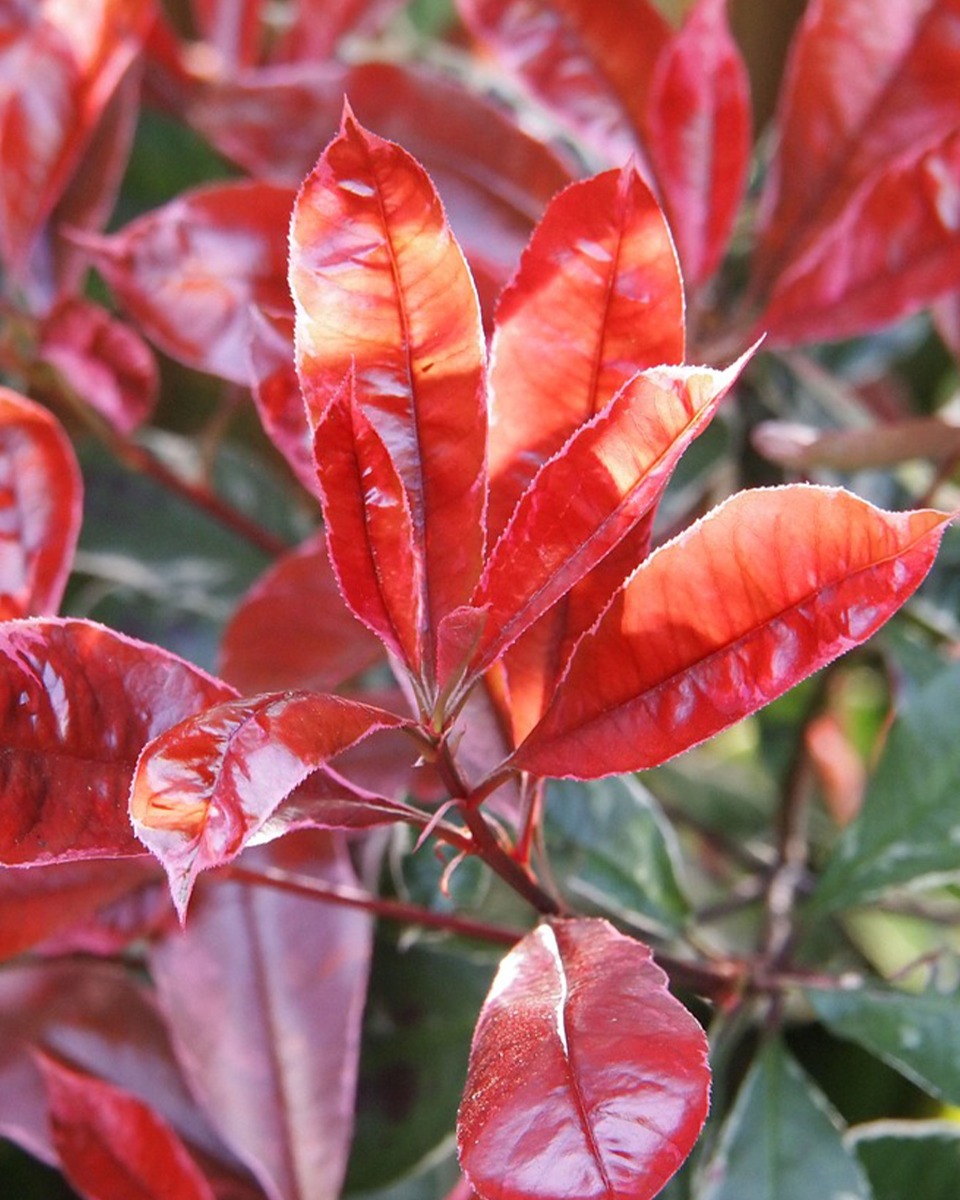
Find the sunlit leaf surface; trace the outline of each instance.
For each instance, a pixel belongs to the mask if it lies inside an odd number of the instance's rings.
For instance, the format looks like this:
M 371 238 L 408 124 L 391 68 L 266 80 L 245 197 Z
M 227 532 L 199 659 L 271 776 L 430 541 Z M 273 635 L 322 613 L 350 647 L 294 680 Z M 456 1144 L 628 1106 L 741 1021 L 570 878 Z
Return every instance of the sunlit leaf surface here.
M 707 1111 L 709 1080 L 705 1037 L 698 1023 L 666 989 L 666 979 L 645 946 L 621 935 L 604 921 L 581 919 L 546 923 L 524 938 L 503 960 L 477 1024 L 457 1131 L 462 1167 L 483 1200 L 650 1200 L 679 1167 L 699 1133 Z

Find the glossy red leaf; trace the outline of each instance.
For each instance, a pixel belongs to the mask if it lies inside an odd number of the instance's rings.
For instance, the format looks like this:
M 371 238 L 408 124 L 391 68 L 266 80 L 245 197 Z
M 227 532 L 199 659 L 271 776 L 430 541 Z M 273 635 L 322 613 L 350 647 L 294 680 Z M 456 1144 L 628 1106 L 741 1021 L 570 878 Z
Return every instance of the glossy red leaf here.
M 82 504 L 82 481 L 72 446 L 58 422 L 46 410 L 9 389 L 0 387 L 0 619 L 56 613 L 70 572 L 80 525 Z
M 484 351 L 475 290 L 427 174 L 404 150 L 363 130 L 347 110 L 339 135 L 326 150 L 298 196 L 291 233 L 291 287 L 296 305 L 297 366 L 311 419 L 317 424 L 320 473 L 325 470 L 325 435 L 336 420 L 339 472 L 348 455 L 352 424 L 354 472 L 361 485 L 363 519 L 385 521 L 384 505 L 409 510 L 409 556 L 416 565 L 417 602 L 404 613 L 388 606 L 391 623 L 408 625 L 399 638 L 408 664 L 429 684 L 434 671 L 432 643 L 441 618 L 467 601 L 480 574 L 484 535 L 486 409 L 483 390 Z M 321 476 L 330 549 L 348 603 L 369 584 L 363 578 L 355 588 L 348 565 L 340 560 L 338 489 Z M 390 518 L 387 545 L 377 547 L 378 529 L 367 530 L 372 555 L 383 564 L 396 554 L 397 522 Z M 356 523 L 355 487 L 347 502 L 349 522 Z M 368 454 L 376 482 L 367 492 Z M 343 387 L 349 372 L 354 387 Z
M 54 863 L 27 871 L 0 867 L 0 959 L 6 960 L 52 937 L 63 934 L 73 926 L 88 919 L 98 910 L 141 886 L 159 874 L 159 869 L 148 859 Z
M 956 0 L 907 0 L 879 6 L 868 0 L 815 0 L 808 7 L 790 54 L 778 115 L 779 145 L 764 188 L 760 210 L 761 240 L 755 266 L 755 278 L 762 291 L 795 262 L 838 216 L 855 188 L 905 154 L 916 160 L 957 128 L 956 79 L 960 64 L 960 6 Z M 866 232 L 882 239 L 886 223 L 882 222 Z
M 329 562 L 322 532 L 278 560 L 244 597 L 225 631 L 222 644 L 220 675 L 246 695 L 285 689 L 331 691 L 382 659 L 382 647 L 343 604 Z M 291 629 L 297 630 L 295 640 L 290 637 Z
M 841 213 L 777 280 L 758 323 L 767 331 L 772 345 L 787 345 L 848 337 L 879 327 L 919 310 L 932 298 L 953 289 L 960 274 L 960 129 L 939 145 L 918 156 L 902 157 L 871 178 L 851 197 Z
M 750 714 L 846 650 L 866 640 L 908 599 L 930 569 L 948 517 L 938 512 L 887 513 L 842 490 L 798 485 L 739 493 L 646 559 L 576 650 L 544 717 L 512 758 L 516 766 L 547 776 L 590 778 L 655 766 Z
M 424 563 L 417 553 L 414 521 L 400 474 L 376 428 L 367 417 L 356 396 L 355 382 L 352 373 L 341 392 L 328 406 L 316 424 L 316 462 L 331 562 L 341 593 L 349 608 L 417 678 L 430 660 L 425 644 Z
M 248 843 L 279 835 L 283 828 L 267 827 L 284 799 L 301 783 L 337 755 L 376 730 L 401 726 L 404 720 L 382 710 L 334 696 L 294 691 L 220 703 L 167 730 L 145 747 L 138 763 L 130 794 L 130 813 L 136 835 L 162 861 L 181 920 L 199 871 L 230 862 Z
M 633 166 L 572 185 L 552 202 L 525 251 L 518 273 L 498 305 L 490 377 L 494 414 L 490 432 L 491 533 L 499 533 L 540 463 L 557 452 L 580 425 L 594 417 L 638 370 L 664 363 L 679 363 L 684 358 L 683 291 L 676 255 L 661 209 Z
M 250 342 L 255 329 L 252 308 L 283 314 L 291 311 L 286 282 L 286 234 L 294 195 L 290 189 L 254 182 L 236 182 L 214 185 L 184 193 L 166 205 L 140 217 L 110 236 L 76 235 L 96 268 L 102 273 L 123 308 L 149 338 L 166 353 L 192 367 L 244 385 L 251 382 Z
M 0 252 L 15 274 L 23 266 L 42 226 L 64 192 L 85 151 L 108 104 L 141 48 L 152 11 L 151 0 L 94 0 L 80 11 L 74 5 L 40 2 L 36 17 L 2 48 L 4 59 L 0 69 L 13 86 L 5 87 L 0 106 Z
M 750 92 L 746 68 L 726 21 L 726 0 L 700 0 L 690 11 L 681 31 L 669 43 L 657 61 L 644 122 L 644 144 L 674 237 L 688 287 L 703 282 L 714 272 L 726 248 L 744 191 L 751 148 Z
M 477 609 L 485 609 L 486 623 L 474 660 L 475 670 L 485 669 L 530 626 L 578 583 L 652 511 L 684 450 L 709 422 L 725 394 L 734 383 L 745 360 L 722 372 L 696 367 L 651 368 L 632 377 L 595 419 L 580 427 L 560 453 L 545 463 L 521 498 L 504 533 L 492 551 L 473 602 Z
M 129 822 L 127 799 L 137 757 L 146 742 L 185 717 L 233 695 L 233 690 L 172 654 L 87 621 L 49 618 L 7 622 L 0 627 L 0 780 L 6 801 L 0 813 L 0 863 L 24 866 L 75 859 L 130 856 L 144 852 Z
M 53 1138 L 62 1171 L 75 1190 L 89 1200 L 165 1200 L 174 1195 L 180 1200 L 214 1200 L 213 1189 L 178 1136 L 163 1119 L 139 1099 L 109 1083 L 67 1067 L 46 1054 L 38 1058 L 48 1095 Z
M 57 370 L 67 388 L 106 420 L 112 428 L 125 435 L 130 434 L 151 416 L 158 396 L 159 382 L 156 362 L 152 353 L 133 328 L 116 319 L 100 306 L 79 298 L 62 300 L 48 315 L 42 324 L 38 357 Z
M 256 1176 L 267 1195 L 276 1200 L 338 1200 L 352 1129 L 357 1057 L 371 943 L 372 919 L 363 911 L 319 904 L 316 900 L 269 887 L 219 881 L 201 892 L 183 936 L 168 938 L 150 957 L 159 995 L 186 1077 L 223 1137 Z M 244 863 L 290 869 L 337 885 L 357 886 L 346 857 L 324 835 L 299 834 L 249 854 Z
M 670 26 L 649 0 L 457 0 L 457 6 L 472 33 L 494 50 L 499 60 L 520 76 L 533 93 L 567 123 L 570 128 L 609 163 L 620 164 L 637 150 L 636 131 L 642 120 L 654 65 L 670 37 Z
M 710 1078 L 705 1034 L 695 1019 L 667 990 L 667 980 L 646 946 L 617 932 L 605 921 L 583 919 L 545 923 L 526 936 L 504 959 L 477 1022 L 458 1125 L 458 1142 L 463 1173 L 484 1200 L 650 1200 L 677 1170 L 693 1146 L 707 1114 Z

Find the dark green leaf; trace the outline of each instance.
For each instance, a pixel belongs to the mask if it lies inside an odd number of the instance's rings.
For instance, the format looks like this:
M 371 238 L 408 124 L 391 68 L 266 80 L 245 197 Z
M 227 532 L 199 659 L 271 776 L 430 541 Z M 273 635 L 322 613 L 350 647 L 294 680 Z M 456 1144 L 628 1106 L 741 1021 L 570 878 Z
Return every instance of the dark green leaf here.
M 723 1131 L 717 1152 L 704 1169 L 704 1186 L 698 1196 L 702 1200 L 869 1200 L 870 1190 L 857 1161 L 843 1146 L 838 1120 L 828 1102 L 778 1041 L 766 1045 L 746 1078 Z
M 960 1103 L 960 1060 L 955 1052 L 960 1043 L 960 993 L 943 994 L 932 990 L 919 994 L 872 987 L 847 990 L 808 990 L 807 995 L 819 1018 L 836 1034 L 854 1041 L 883 1059 L 919 1086 L 954 1104 Z
M 376 949 L 365 1022 L 358 1097 L 357 1124 L 347 1182 L 348 1191 L 365 1191 L 387 1186 L 409 1172 L 452 1134 L 466 1071 L 472 1030 L 494 973 L 495 961 L 452 945 L 432 945 L 423 941 L 404 950 L 382 938 Z M 410 1195 L 429 1196 L 427 1189 Z
M 960 709 L 960 666 L 952 665 L 923 686 L 908 689 L 867 793 L 863 809 L 839 840 L 811 904 L 817 914 L 859 904 L 894 886 L 921 882 L 932 883 L 960 873 L 960 739 L 957 735 L 957 714 Z
M 960 1170 L 960 1124 L 944 1121 L 884 1121 L 865 1125 L 851 1131 L 847 1141 L 867 1171 L 873 1190 L 874 1200 L 903 1200 L 907 1197 L 915 1197 L 919 1200 L 956 1200 Z
M 552 867 L 578 909 L 585 905 L 631 918 L 638 917 L 672 932 L 681 928 L 688 914 L 688 906 L 677 879 L 672 831 L 654 797 L 633 777 L 623 776 L 582 784 L 565 781 L 551 783 L 547 798 L 546 829 L 547 847 Z

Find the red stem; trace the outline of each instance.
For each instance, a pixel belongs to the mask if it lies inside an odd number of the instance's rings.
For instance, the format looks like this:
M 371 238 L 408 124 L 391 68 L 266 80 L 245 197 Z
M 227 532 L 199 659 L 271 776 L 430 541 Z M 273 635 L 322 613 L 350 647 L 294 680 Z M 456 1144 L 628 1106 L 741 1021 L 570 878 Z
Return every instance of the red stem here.
M 221 874 L 231 879 L 257 885 L 264 885 L 335 904 L 365 910 L 388 920 L 437 928 L 461 935 L 511 947 L 523 936 L 522 932 L 450 914 L 432 911 L 410 903 L 377 897 L 358 889 L 296 874 L 275 868 L 256 870 L 235 866 L 222 868 Z

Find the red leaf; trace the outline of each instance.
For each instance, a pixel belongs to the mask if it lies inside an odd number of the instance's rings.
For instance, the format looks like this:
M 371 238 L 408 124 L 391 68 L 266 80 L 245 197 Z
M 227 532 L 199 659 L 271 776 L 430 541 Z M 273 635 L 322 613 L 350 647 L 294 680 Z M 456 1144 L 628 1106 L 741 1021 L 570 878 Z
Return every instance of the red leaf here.
M 343 604 L 329 562 L 322 532 L 278 560 L 244 597 L 223 635 L 220 675 L 246 695 L 288 688 L 329 692 L 382 659 L 382 648 Z M 296 639 L 291 639 L 290 630 L 296 629 Z
M 367 447 L 375 440 L 389 459 L 410 514 L 411 551 L 417 566 L 423 660 L 407 662 L 420 669 L 429 689 L 434 669 L 432 642 L 441 617 L 467 601 L 479 576 L 484 536 L 486 408 L 483 391 L 483 346 L 476 297 L 467 268 L 425 171 L 400 148 L 364 131 L 347 110 L 339 136 L 329 145 L 297 198 L 291 234 L 291 285 L 297 308 L 297 365 L 312 422 L 319 423 L 350 372 L 355 378 L 354 428 Z M 329 542 L 346 596 L 352 589 L 338 558 L 333 493 L 325 485 Z M 379 468 L 376 482 L 386 481 L 391 504 L 396 503 L 393 484 Z M 363 496 L 366 514 L 381 503 L 375 493 Z M 357 465 L 366 470 L 365 448 L 357 446 Z M 357 420 L 357 410 L 370 425 L 371 439 Z
M 423 642 L 428 618 L 424 608 L 423 559 L 416 553 L 414 524 L 403 482 L 385 444 L 358 401 L 353 373 L 317 422 L 315 438 L 317 468 L 330 557 L 342 596 L 353 612 L 417 678 L 423 673 L 430 656 Z
M 960 129 L 924 154 L 902 157 L 883 171 L 874 174 L 852 195 L 841 213 L 775 282 L 768 304 L 759 320 L 774 346 L 843 338 L 875 329 L 918 310 L 933 297 L 953 289 L 960 274 Z
M 375 32 L 404 0 L 299 0 L 294 21 L 286 37 L 280 40 L 274 57 L 321 64 L 332 56 L 340 40 L 347 35 L 362 36 Z
M 819 239 L 839 215 L 855 188 L 905 154 L 916 160 L 957 128 L 956 81 L 960 65 L 960 11 L 955 0 L 909 0 L 878 6 L 870 0 L 817 0 L 810 4 L 793 45 L 781 97 L 778 149 L 766 182 L 760 212 L 762 238 L 754 276 L 764 290 Z M 866 236 L 882 238 L 887 221 L 881 220 Z
M 206 1157 L 206 1162 L 219 1164 L 218 1173 L 235 1177 L 240 1167 L 214 1132 L 187 1088 L 172 1054 L 169 1038 L 151 991 L 136 983 L 124 967 L 89 962 L 11 963 L 0 974 L 0 1131 L 45 1161 L 54 1162 L 45 1095 L 37 1064 L 37 1048 L 53 1054 L 83 1071 L 95 1074 L 145 1101 Z
M 66 931 L 98 910 L 134 890 L 159 874 L 157 866 L 145 858 L 127 861 L 54 863 L 27 871 L 0 867 L 0 959 L 6 960 L 37 944 Z
M 648 557 L 576 649 L 545 716 L 514 755 L 514 765 L 541 775 L 588 778 L 652 767 L 698 743 L 768 703 L 821 666 L 871 636 L 914 592 L 931 566 L 948 517 L 938 512 L 886 513 L 844 491 L 799 485 L 740 493 Z
M 21 36 L 4 45 L 3 75 L 15 83 L 4 91 L 0 113 L 0 252 L 15 274 L 22 267 L 41 228 L 65 190 L 84 153 L 113 94 L 140 50 L 152 12 L 151 0 L 95 0 L 81 11 L 68 4 L 40 3 L 38 17 L 22 29 Z
M 111 236 L 77 235 L 75 240 L 88 251 L 94 266 L 102 273 L 126 312 L 162 350 L 187 365 L 244 385 L 251 381 L 250 343 L 255 330 L 252 308 L 261 308 L 271 315 L 289 313 L 290 301 L 286 286 L 286 233 L 294 194 L 288 189 L 255 182 L 239 182 L 209 186 L 182 194 L 166 205 L 135 220 Z
M 86 256 L 71 238 L 80 230 L 101 230 L 111 215 L 121 186 L 136 132 L 140 110 L 141 64 L 139 56 L 128 67 L 124 76 L 118 81 L 85 149 L 80 167 L 73 175 L 50 218 L 45 236 L 39 240 L 29 265 L 31 281 L 35 291 L 46 288 L 42 309 L 64 295 L 82 295 L 85 287 L 87 265 Z
M 2 521 L 0 548 L 0 620 L 57 612 L 69 574 L 80 526 L 82 502 L 82 481 L 72 446 L 57 421 L 46 410 L 8 389 L 0 387 L 0 514 Z
M 670 27 L 653 4 L 645 0 L 458 0 L 457 6 L 472 33 L 494 50 L 500 60 L 523 78 L 529 89 L 610 163 L 621 163 L 637 150 L 636 131 L 641 123 L 654 64 L 670 37 Z
M 232 695 L 232 689 L 161 648 L 132 640 L 92 622 L 51 618 L 9 622 L 0 627 L 0 785 L 6 800 L 0 812 L 0 863 L 26 865 L 85 858 L 130 856 L 142 853 L 128 817 L 127 798 L 136 760 L 145 743 L 186 716 Z
M 492 351 L 491 380 L 494 414 L 490 432 L 491 533 L 498 533 L 541 462 L 555 454 L 578 427 L 595 416 L 639 369 L 681 361 L 684 353 L 683 294 L 676 254 L 661 210 L 633 167 L 629 166 L 571 186 L 552 202 L 525 252 L 517 276 L 501 299 Z
M 48 1092 L 54 1142 L 64 1174 L 76 1190 L 89 1200 L 168 1200 L 174 1194 L 178 1200 L 214 1200 L 214 1191 L 175 1132 L 150 1108 L 134 1096 L 106 1082 L 68 1068 L 45 1054 L 38 1059 Z
M 473 602 L 476 607 L 486 609 L 486 626 L 472 665 L 479 672 L 488 666 L 517 638 L 604 559 L 652 511 L 685 448 L 706 426 L 745 363 L 743 358 L 725 372 L 693 367 L 649 369 L 634 376 L 597 417 L 579 429 L 564 448 L 542 467 L 519 502 L 502 537 L 492 551 Z
M 268 0 L 191 0 L 191 6 L 200 38 L 208 44 L 212 60 L 219 70 L 234 72 L 237 67 L 250 65 L 259 59 L 262 41 L 267 37 L 264 9 L 268 6 Z
M 66 299 L 56 306 L 43 322 L 38 356 L 58 371 L 67 387 L 123 435 L 130 434 L 150 417 L 156 402 L 159 384 L 156 362 L 151 352 L 132 328 L 115 319 L 101 307 L 82 299 Z
M 175 906 L 182 919 L 199 871 L 229 862 L 251 841 L 279 835 L 282 829 L 264 829 L 284 799 L 309 776 L 328 763 L 330 759 L 378 729 L 399 727 L 403 720 L 381 710 L 337 697 L 307 693 L 274 693 L 248 700 L 231 700 L 212 707 L 167 730 L 146 746 L 138 762 L 130 796 L 130 813 L 137 836 L 158 857 L 167 872 Z
M 311 168 L 339 118 L 344 94 L 366 126 L 403 145 L 427 170 L 443 200 L 450 224 L 472 267 L 484 300 L 492 300 L 513 272 L 533 225 L 550 198 L 573 178 L 549 146 L 525 133 L 499 108 L 420 63 L 363 63 L 351 66 L 328 63 L 302 68 L 288 67 L 207 81 L 188 111 L 191 122 L 226 155 L 257 177 L 280 183 L 298 183 Z
M 373 924 L 364 911 L 320 905 L 316 900 L 271 888 L 220 881 L 202 891 L 183 936 L 168 938 L 152 955 L 151 967 L 181 1063 L 195 1093 L 229 1144 L 256 1175 L 266 1193 L 277 1200 L 338 1200 L 352 1128 L 357 1056 Z M 256 851 L 254 857 L 270 851 L 270 865 L 317 875 L 332 884 L 357 886 L 344 854 L 333 853 L 326 837 L 300 834 Z
M 459 1156 L 466 1177 L 483 1200 L 650 1200 L 677 1170 L 696 1141 L 707 1112 L 709 1087 L 706 1038 L 698 1023 L 668 991 L 666 976 L 653 962 L 648 947 L 618 933 L 604 920 L 551 921 L 529 934 L 505 957 L 478 1019 L 458 1125 Z
M 726 0 L 701 0 L 690 11 L 681 32 L 669 42 L 657 62 L 644 123 L 644 142 L 674 236 L 687 285 L 702 283 L 714 272 L 726 248 L 745 187 L 751 147 L 750 93 L 746 68 L 726 22 Z

